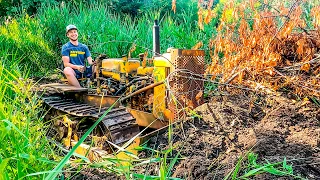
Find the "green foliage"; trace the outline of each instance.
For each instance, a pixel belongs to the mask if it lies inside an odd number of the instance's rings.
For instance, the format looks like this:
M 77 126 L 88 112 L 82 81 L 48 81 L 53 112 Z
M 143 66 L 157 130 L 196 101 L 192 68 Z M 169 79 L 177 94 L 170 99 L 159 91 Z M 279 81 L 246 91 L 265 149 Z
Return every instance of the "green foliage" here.
M 225 180 L 230 179 L 248 179 L 255 176 L 259 174 L 268 173 L 276 176 L 280 176 L 293 177 L 299 179 L 304 179 L 299 176 L 294 175 L 292 165 L 287 164 L 287 161 L 285 157 L 284 160 L 280 162 L 271 163 L 267 160 L 266 159 L 266 163 L 261 164 L 257 163 L 258 155 L 253 153 L 254 152 L 249 152 L 245 155 L 247 156 L 247 160 L 245 166 L 242 166 L 244 159 L 243 157 L 240 157 L 233 171 L 232 171 L 224 178 Z M 243 175 L 238 175 L 241 174 Z
M 130 48 L 134 46 L 136 48 L 131 57 L 137 57 L 138 54 L 152 49 L 152 28 L 154 19 L 160 17 L 159 13 L 149 12 L 139 18 L 133 19 L 129 16 L 122 16 L 114 14 L 106 5 L 95 5 L 87 6 L 81 3 L 77 6 L 72 6 L 68 5 L 60 6 L 51 6 L 40 11 L 37 17 L 44 28 L 45 38 L 51 41 L 51 46 L 56 52 L 60 54 L 61 45 L 69 41 L 65 35 L 65 26 L 69 24 L 74 24 L 78 27 L 79 33 L 79 41 L 88 45 L 93 54 L 104 53 L 111 57 L 120 57 L 129 52 Z M 197 22 L 192 19 L 192 10 L 181 13 L 182 18 L 178 21 L 167 15 L 160 20 L 160 47 L 162 54 L 168 47 L 183 48 L 192 48 L 198 42 L 204 40 L 203 44 L 207 45 L 210 38 L 215 29 L 208 26 L 204 31 L 200 31 L 197 27 Z
M 204 89 L 204 98 L 207 98 L 213 95 L 216 90 L 217 92 L 218 88 L 218 81 L 214 82 L 210 81 L 209 82 L 205 82 Z
M 4 16 L 8 15 L 12 16 L 13 15 L 17 15 L 23 12 L 28 14 L 31 15 L 36 14 L 38 9 L 43 6 L 45 6 L 53 4 L 57 4 L 63 1 L 64 0 L 21 0 L 17 1 L 11 0 L 4 0 L 0 1 L 0 16 Z
M 22 9 L 22 12 L 25 12 L 29 14 L 29 15 L 33 15 L 33 14 L 37 13 L 37 9 L 38 9 L 43 6 L 46 6 L 52 4 L 56 4 L 62 1 L 63 0 L 22 0 L 20 1 L 21 3 L 19 7 L 20 8 Z
M 314 17 L 311 16 L 312 12 L 313 11 L 311 11 L 314 6 L 315 8 L 315 5 L 320 5 L 320 2 L 312 1 L 304 1 L 301 6 L 302 8 L 302 18 L 305 20 L 307 27 L 305 28 L 310 29 L 315 28 L 312 23 Z
M 178 23 L 183 23 L 185 18 L 187 18 L 194 22 L 195 21 L 197 21 L 197 10 L 198 12 L 197 4 L 197 0 L 176 0 L 176 11 L 175 13 L 172 9 L 172 0 L 144 0 L 144 2 L 141 8 L 140 12 L 140 16 L 150 12 L 155 12 L 159 13 L 159 19 L 164 18 L 162 17 L 168 16 L 172 17 Z M 187 17 L 185 16 L 186 12 L 187 12 L 189 16 Z
M 14 19 L 0 26 L 0 52 L 6 52 L 5 56 L 3 56 L 3 60 L 8 59 L 12 59 L 12 62 L 6 61 L 9 65 L 18 62 L 16 65 L 24 68 L 25 67 L 30 70 L 30 75 L 43 74 L 56 66 L 56 62 L 57 58 L 53 51 L 48 47 L 48 42 L 43 39 L 43 30 L 41 25 L 38 20 L 31 18 L 27 15 Z
M 320 100 L 318 98 L 314 97 L 310 97 L 311 101 L 319 107 L 320 107 Z
M 139 0 L 110 0 L 109 2 L 112 10 L 117 13 L 121 13 L 129 15 L 133 17 L 137 16 L 138 15 L 142 5 L 144 4 Z
M 179 152 L 174 155 L 174 157 L 172 157 L 173 151 L 174 151 L 176 147 L 171 146 L 167 149 L 161 151 L 150 148 L 145 144 L 137 148 L 137 149 L 142 151 L 142 150 L 151 152 L 151 156 L 146 160 L 140 161 L 137 163 L 133 164 L 133 167 L 145 166 L 147 165 L 148 166 L 152 164 L 154 165 L 155 163 L 159 167 L 159 171 L 158 176 L 154 176 L 146 174 L 139 174 L 133 173 L 132 175 L 137 178 L 142 179 L 171 179 L 180 180 L 180 178 L 172 178 L 173 171 L 172 171 L 174 166 L 180 159 L 181 161 L 181 156 Z
M 7 0 L 1 0 L 0 3 L 0 17 L 10 15 L 17 13 L 18 13 L 18 8 L 17 8 L 19 5 L 19 1 Z
M 98 3 L 92 0 L 85 3 L 80 3 L 83 1 L 73 1 L 66 3 L 53 3 L 38 10 L 38 14 L 32 18 L 25 14 L 2 25 L 0 35 L 0 42 L 7 42 L 0 45 L 1 51 L 15 51 L 21 61 L 19 65 L 31 67 L 30 75 L 41 75 L 49 70 L 55 69 L 61 62 L 60 53 L 62 45 L 68 41 L 65 35 L 65 26 L 69 24 L 75 24 L 79 29 L 79 41 L 88 45 L 94 57 L 100 53 L 105 53 L 110 57 L 120 57 L 125 54 L 128 54 L 131 47 L 136 47 L 131 57 L 136 57 L 139 53 L 147 51 L 151 54 L 152 44 L 152 27 L 154 19 L 160 19 L 160 24 L 161 53 L 165 52 L 167 48 L 171 47 L 180 48 L 191 48 L 198 42 L 204 40 L 203 44 L 207 45 L 211 36 L 215 29 L 208 25 L 205 31 L 200 31 L 197 26 L 195 10 L 197 6 L 193 6 L 189 3 L 183 3 L 177 0 L 177 14 L 172 16 L 172 11 L 166 1 L 143 1 L 145 9 L 142 8 L 145 13 L 138 18 L 134 19 L 129 16 L 114 14 L 107 4 L 103 4 L 104 0 Z M 147 11 L 148 8 L 155 8 L 165 6 L 165 10 L 151 11 Z M 168 9 L 171 13 L 165 13 Z M 30 5 L 29 1 L 24 1 Z M 189 8 L 182 8 L 186 6 Z
M 12 66 L 4 61 L 0 61 L 0 90 L 1 94 L 0 99 L 0 136 L 1 140 L 0 147 L 0 179 L 29 179 L 25 177 L 29 174 L 51 169 L 55 163 L 53 160 L 55 158 L 55 154 L 45 136 L 46 126 L 43 124 L 40 109 L 41 104 L 40 102 L 31 90 L 33 83 L 24 79 L 20 71 L 14 62 Z M 32 176 L 37 179 L 41 179 L 42 175 Z M 15 54 L 10 57 L 17 57 Z M 3 55 L 0 50 L 1 55 Z
M 81 4 L 88 6 L 102 4 L 108 7 L 114 13 L 128 15 L 133 18 L 142 16 L 146 13 L 150 11 L 156 11 L 160 13 L 161 17 L 168 14 L 173 15 L 172 6 L 172 0 L 72 0 L 68 1 L 60 0 L 22 0 L 18 1 L 8 0 L 2 0 L 0 3 L 0 16 L 13 15 L 17 15 L 23 12 L 32 15 L 36 14 L 41 7 L 47 7 L 52 5 L 67 4 L 74 6 Z M 188 9 L 192 8 L 194 12 L 193 15 L 194 20 L 196 20 L 197 10 L 196 0 L 187 0 L 189 1 L 181 0 L 177 0 L 176 3 L 177 7 L 177 11 L 175 15 L 177 19 L 181 18 L 180 13 Z
M 165 16 L 170 16 L 175 18 L 175 20 L 180 21 L 178 20 L 185 18 L 181 15 L 184 11 L 188 11 L 192 10 L 193 12 L 192 17 L 190 17 L 194 20 L 197 20 L 197 0 L 187 0 L 189 1 L 181 0 L 177 0 L 176 3 L 177 9 L 176 7 L 176 12 L 175 14 L 172 10 L 172 0 L 101 0 L 103 1 L 98 1 L 89 3 L 89 5 L 100 3 L 101 4 L 105 4 L 109 7 L 113 14 L 114 13 L 124 15 L 128 15 L 132 18 L 138 18 L 147 14 L 150 12 L 155 12 L 159 13 L 159 17 L 160 19 L 164 17 Z

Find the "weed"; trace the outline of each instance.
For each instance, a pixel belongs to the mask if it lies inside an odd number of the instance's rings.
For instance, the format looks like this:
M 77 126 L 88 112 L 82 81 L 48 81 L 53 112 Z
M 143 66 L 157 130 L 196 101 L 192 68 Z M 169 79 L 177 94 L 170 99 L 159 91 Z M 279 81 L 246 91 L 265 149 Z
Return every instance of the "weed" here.
M 268 173 L 277 176 L 290 176 L 299 179 L 303 179 L 302 177 L 295 175 L 294 176 L 292 165 L 287 164 L 287 161 L 285 157 L 284 160 L 279 162 L 271 163 L 268 160 L 264 160 L 267 162 L 262 164 L 257 163 L 257 161 L 258 155 L 252 152 L 248 152 L 246 155 L 247 159 L 245 166 L 240 166 L 243 164 L 244 160 L 245 157 L 240 157 L 233 171 L 232 171 L 224 178 L 225 180 L 230 179 L 248 179 L 255 176 L 259 174 Z M 242 175 L 238 174 L 242 173 Z
M 1 94 L 0 99 L 0 136 L 1 140 L 0 149 L 0 179 L 10 179 L 31 178 L 26 175 L 48 170 L 56 164 L 55 160 L 57 157 L 47 140 L 45 136 L 46 127 L 42 121 L 40 110 L 41 103 L 31 90 L 33 85 L 33 83 L 22 78 L 21 77 L 20 71 L 15 64 L 6 68 L 3 65 L 4 62 L 0 61 L 0 90 Z M 42 174 L 35 174 L 32 178 L 41 178 Z M 14 53 L 12 57 L 16 56 Z

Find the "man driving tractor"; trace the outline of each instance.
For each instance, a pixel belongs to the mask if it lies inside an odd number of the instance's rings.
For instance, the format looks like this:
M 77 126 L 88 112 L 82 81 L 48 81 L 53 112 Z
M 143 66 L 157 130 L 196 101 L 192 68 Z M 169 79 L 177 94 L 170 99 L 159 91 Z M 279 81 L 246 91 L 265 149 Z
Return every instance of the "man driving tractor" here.
M 76 87 L 81 87 L 79 82 L 78 79 L 89 75 L 92 74 L 93 67 L 94 63 L 90 52 L 88 48 L 85 44 L 78 42 L 78 30 L 76 26 L 71 24 L 66 27 L 66 35 L 69 39 L 69 42 L 68 42 L 62 46 L 61 55 L 62 53 L 62 58 L 64 66 L 64 70 L 63 71 L 66 77 L 69 84 Z M 90 66 L 91 67 L 86 68 L 85 61 L 86 58 L 88 62 Z

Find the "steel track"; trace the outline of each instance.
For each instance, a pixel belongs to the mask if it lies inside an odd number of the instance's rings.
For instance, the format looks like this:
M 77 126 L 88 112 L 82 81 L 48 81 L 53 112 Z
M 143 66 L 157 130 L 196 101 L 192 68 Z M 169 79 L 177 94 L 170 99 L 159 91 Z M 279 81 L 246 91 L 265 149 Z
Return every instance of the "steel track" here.
M 105 115 L 99 125 L 100 128 L 104 131 L 103 134 L 107 135 L 109 140 L 110 140 L 115 144 L 120 145 L 129 140 L 135 136 L 139 133 L 139 127 L 136 122 L 135 118 L 128 112 L 127 112 L 125 107 L 117 107 L 119 108 L 114 108 L 109 111 L 106 116 Z M 53 95 L 55 96 L 42 97 L 42 99 L 47 106 L 49 106 L 50 110 L 57 110 L 69 115 L 77 117 L 86 117 L 94 121 L 99 119 L 105 112 L 110 107 L 105 107 L 100 109 L 99 107 L 92 106 L 82 102 L 75 101 L 75 100 L 58 95 Z

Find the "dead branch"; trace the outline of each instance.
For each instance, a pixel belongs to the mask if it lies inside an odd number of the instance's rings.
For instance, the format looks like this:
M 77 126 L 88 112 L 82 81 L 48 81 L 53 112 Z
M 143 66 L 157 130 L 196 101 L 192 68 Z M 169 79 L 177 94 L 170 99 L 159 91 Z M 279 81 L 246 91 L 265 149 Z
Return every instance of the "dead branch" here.
M 289 22 L 290 18 L 290 14 L 291 15 L 293 11 L 301 1 L 302 0 L 296 0 L 290 8 L 290 9 L 287 15 L 285 16 L 287 17 L 286 20 L 277 31 L 274 35 L 272 39 L 269 44 L 270 45 L 276 37 L 277 35 L 284 26 L 285 25 Z
M 318 56 L 317 57 L 312 59 L 309 61 L 301 63 L 298 63 L 294 65 L 281 68 L 278 68 L 282 70 L 290 69 L 303 66 L 303 65 L 307 64 L 311 64 L 316 63 L 320 61 L 320 55 Z
M 226 84 L 228 84 L 236 77 L 242 72 L 248 69 L 246 68 L 243 69 L 234 74 L 233 75 L 233 76 L 228 79 L 225 83 Z

